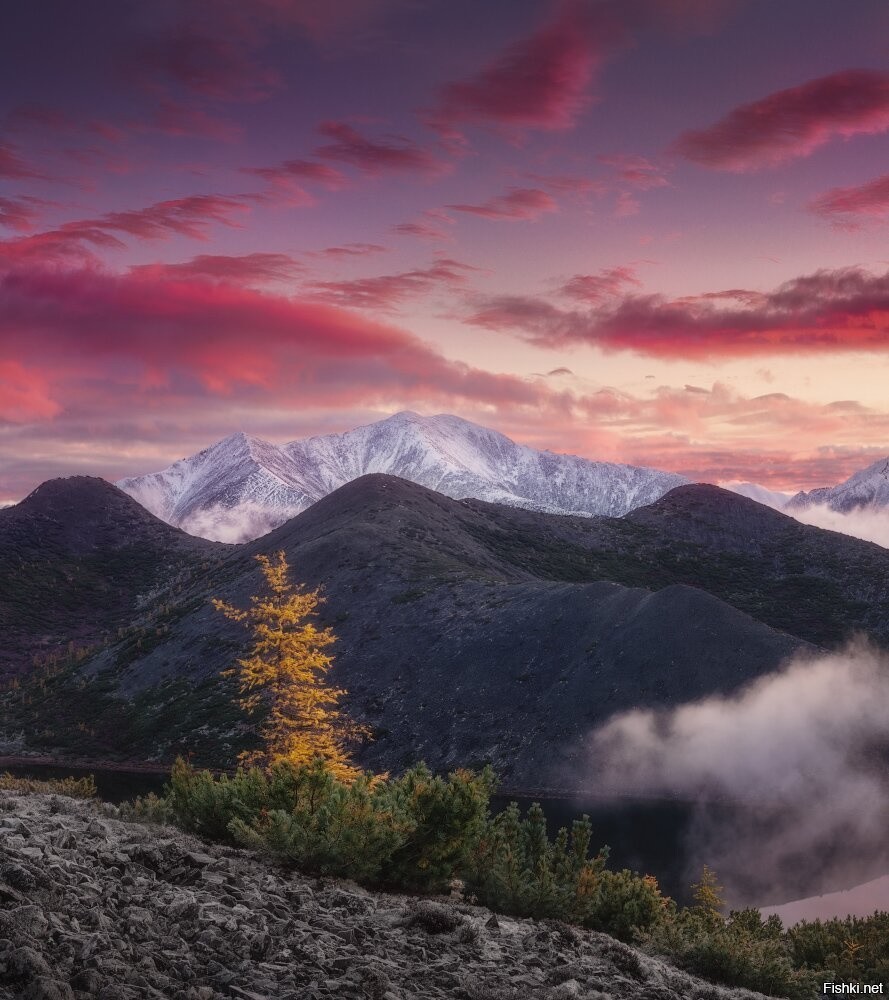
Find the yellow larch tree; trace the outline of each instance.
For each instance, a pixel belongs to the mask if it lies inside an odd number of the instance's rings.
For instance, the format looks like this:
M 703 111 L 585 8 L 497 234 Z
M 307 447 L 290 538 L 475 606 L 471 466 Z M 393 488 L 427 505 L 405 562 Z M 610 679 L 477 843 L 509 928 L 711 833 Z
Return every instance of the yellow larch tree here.
M 241 753 L 242 763 L 267 767 L 280 762 L 302 765 L 320 757 L 336 778 L 350 782 L 361 773 L 353 763 L 347 746 L 370 731 L 346 718 L 338 704 L 345 691 L 325 682 L 333 658 L 323 651 L 336 640 L 331 628 L 319 629 L 309 621 L 324 598 L 316 591 L 291 583 L 285 553 L 278 552 L 274 560 L 265 555 L 257 555 L 268 593 L 251 597 L 251 606 L 244 611 L 216 598 L 211 604 L 231 620 L 243 623 L 251 630 L 254 642 L 246 658 L 237 660 L 238 666 L 224 673 L 238 677 L 241 708 L 251 713 L 265 701 L 269 710 L 260 730 L 264 745 L 261 750 Z

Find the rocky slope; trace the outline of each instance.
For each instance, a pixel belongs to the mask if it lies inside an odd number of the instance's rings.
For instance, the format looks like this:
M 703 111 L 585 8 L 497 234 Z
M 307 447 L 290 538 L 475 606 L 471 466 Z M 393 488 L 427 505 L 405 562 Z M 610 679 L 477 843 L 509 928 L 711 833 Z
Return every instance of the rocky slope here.
M 246 853 L 207 845 L 174 831 L 119 822 L 94 804 L 51 796 L 4 794 L 0 798 L 0 998 L 136 1000 L 319 1000 L 326 997 L 342 1000 L 600 1000 L 752 1000 L 760 994 L 717 987 L 694 978 L 603 935 L 551 923 L 495 917 L 482 908 L 451 901 L 427 901 L 369 892 L 350 883 L 315 879 L 271 869 Z
M 384 473 L 414 482 L 453 498 L 471 497 L 494 503 L 552 513 L 619 516 L 636 507 L 650 503 L 687 479 L 676 474 L 537 450 L 516 443 L 497 432 L 451 415 L 425 417 L 406 411 L 348 432 L 293 441 L 280 447 L 239 432 L 159 472 L 121 480 L 117 485 L 157 516 L 196 535 L 228 541 L 242 541 L 260 536 L 345 484 L 367 474 Z

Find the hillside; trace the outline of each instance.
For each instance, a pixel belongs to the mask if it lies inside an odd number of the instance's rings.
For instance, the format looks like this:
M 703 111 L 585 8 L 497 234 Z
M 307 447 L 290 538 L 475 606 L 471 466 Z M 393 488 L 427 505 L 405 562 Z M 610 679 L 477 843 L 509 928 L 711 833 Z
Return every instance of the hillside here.
M 234 549 L 208 573 L 183 588 L 181 597 L 147 608 L 119 640 L 6 707 L 10 720 L 31 732 L 31 745 L 68 752 L 165 758 L 189 749 L 208 762 L 225 763 L 249 740 L 231 703 L 231 690 L 218 676 L 243 650 L 248 636 L 209 607 L 213 595 L 243 607 L 261 585 L 255 554 L 284 550 L 296 578 L 325 589 L 322 623 L 333 625 L 338 638 L 333 679 L 350 691 L 346 708 L 373 727 L 376 739 L 361 752 L 368 765 L 395 768 L 420 757 L 436 768 L 493 761 L 508 781 L 529 787 L 565 783 L 591 727 L 616 711 L 636 705 L 674 704 L 716 691 L 727 691 L 775 667 L 794 650 L 808 646 L 803 635 L 781 633 L 678 577 L 675 544 L 670 533 L 615 519 L 558 517 L 470 501 L 456 501 L 402 480 L 379 475 L 353 481 L 263 538 Z
M 158 589 L 181 588 L 220 557 L 226 546 L 190 536 L 158 519 L 109 482 L 93 477 L 73 477 L 44 482 L 19 504 L 0 510 L 0 629 L 5 640 L 0 645 L 0 679 L 29 668 L 35 656 L 40 663 L 58 656 L 70 647 L 85 648 L 107 641 L 118 628 L 129 626 L 147 596 Z

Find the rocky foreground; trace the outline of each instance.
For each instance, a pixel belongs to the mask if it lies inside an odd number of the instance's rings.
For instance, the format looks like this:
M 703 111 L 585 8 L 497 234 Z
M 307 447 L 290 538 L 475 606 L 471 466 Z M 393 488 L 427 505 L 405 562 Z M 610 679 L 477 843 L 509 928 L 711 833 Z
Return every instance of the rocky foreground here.
M 249 853 L 206 844 L 174 830 L 118 821 L 113 807 L 49 795 L 0 794 L 0 998 L 156 1000 L 313 1000 L 317 998 L 512 1000 L 623 998 L 635 1000 L 739 1000 L 759 995 L 711 986 L 600 934 L 556 923 L 495 917 L 488 910 L 456 901 L 428 900 L 369 892 L 351 883 L 317 879 L 273 869 Z

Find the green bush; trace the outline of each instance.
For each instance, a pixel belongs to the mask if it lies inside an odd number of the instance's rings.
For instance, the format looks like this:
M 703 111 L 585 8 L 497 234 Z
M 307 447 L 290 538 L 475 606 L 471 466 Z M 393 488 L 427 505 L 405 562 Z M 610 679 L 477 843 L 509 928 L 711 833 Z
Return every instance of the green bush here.
M 796 968 L 792 960 L 779 917 L 771 917 L 764 921 L 757 909 L 733 910 L 726 919 L 700 905 L 678 911 L 646 935 L 642 943 L 646 948 L 667 958 L 679 967 L 702 977 L 728 986 L 741 987 L 771 995 L 800 1000 L 816 996 L 820 980 L 809 971 Z

